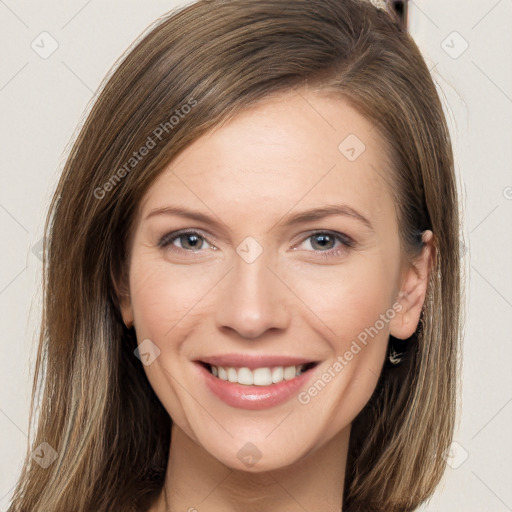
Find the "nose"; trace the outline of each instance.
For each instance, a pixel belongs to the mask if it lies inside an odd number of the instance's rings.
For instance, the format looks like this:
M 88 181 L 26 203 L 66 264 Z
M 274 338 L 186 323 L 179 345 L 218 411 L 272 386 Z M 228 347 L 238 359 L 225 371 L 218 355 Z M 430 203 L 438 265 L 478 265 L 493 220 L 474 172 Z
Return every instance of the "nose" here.
M 275 271 L 271 267 L 264 251 L 255 261 L 248 263 L 243 258 L 236 256 L 233 267 L 221 284 L 216 313 L 216 322 L 219 327 L 233 330 L 241 337 L 249 339 L 255 339 L 261 336 L 267 331 L 273 329 L 286 329 L 290 321 L 290 314 L 289 301 L 291 293 Z

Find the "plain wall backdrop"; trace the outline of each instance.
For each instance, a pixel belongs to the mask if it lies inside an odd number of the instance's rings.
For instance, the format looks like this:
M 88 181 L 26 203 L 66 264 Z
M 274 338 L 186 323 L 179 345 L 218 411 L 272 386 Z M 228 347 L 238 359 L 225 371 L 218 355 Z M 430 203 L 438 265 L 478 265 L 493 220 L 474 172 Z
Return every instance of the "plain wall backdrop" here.
M 410 3 L 410 32 L 420 47 L 440 92 L 450 126 L 462 203 L 464 264 L 466 289 L 465 334 L 458 424 L 453 447 L 446 455 L 449 467 L 432 500 L 420 510 L 424 512 L 512 512 L 512 334 L 512 30 L 512 0 L 418 0 Z M 0 511 L 6 510 L 21 466 L 27 443 L 28 415 L 41 302 L 40 284 L 40 242 L 47 207 L 72 140 L 104 75 L 138 35 L 162 14 L 185 3 L 174 0 L 134 1 L 86 0 L 31 2 L 23 0 L 0 0 L 0 150 L 0 228 L 2 244 L 0 271 L 0 315 L 3 333 L 0 339 Z

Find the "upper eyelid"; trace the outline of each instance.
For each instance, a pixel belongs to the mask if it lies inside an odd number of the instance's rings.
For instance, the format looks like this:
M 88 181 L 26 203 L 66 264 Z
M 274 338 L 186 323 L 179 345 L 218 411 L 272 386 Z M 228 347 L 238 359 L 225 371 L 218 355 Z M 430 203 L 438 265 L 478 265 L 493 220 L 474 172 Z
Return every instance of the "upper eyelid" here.
M 167 233 L 160 238 L 157 244 L 160 245 L 164 245 L 170 244 L 175 240 L 181 236 L 186 234 L 193 233 L 197 234 L 203 238 L 208 244 L 216 246 L 209 240 L 212 238 L 215 240 L 215 237 L 209 237 L 211 236 L 200 229 L 190 228 L 185 228 L 187 229 L 179 230 Z
M 216 237 L 199 228 L 185 228 L 175 231 L 169 233 L 169 235 L 173 235 L 176 237 L 185 234 L 192 233 L 196 233 L 202 236 L 203 238 L 208 239 L 212 239 L 216 240 Z

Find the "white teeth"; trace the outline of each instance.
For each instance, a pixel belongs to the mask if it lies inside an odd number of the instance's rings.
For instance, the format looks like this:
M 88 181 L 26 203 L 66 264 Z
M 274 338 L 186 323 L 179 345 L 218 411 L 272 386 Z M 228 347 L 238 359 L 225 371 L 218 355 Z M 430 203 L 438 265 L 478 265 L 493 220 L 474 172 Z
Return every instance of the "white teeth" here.
M 238 379 L 237 374 L 237 370 L 234 368 L 231 367 L 227 369 L 227 374 L 229 382 L 237 382 Z
M 284 377 L 284 371 L 282 366 L 278 366 L 280 367 L 275 367 L 272 371 L 272 381 L 273 383 L 277 383 L 282 381 Z
M 225 369 L 223 367 L 219 367 L 217 368 L 218 372 L 218 378 L 220 378 L 222 380 L 227 381 L 228 379 L 227 373 Z M 213 370 L 213 367 L 212 368 Z
M 248 385 L 253 385 L 253 374 L 248 368 L 242 367 L 244 368 L 240 368 L 237 373 L 236 371 L 237 370 L 231 369 L 234 370 L 238 377 L 237 381 L 241 384 Z
M 293 379 L 296 375 L 296 370 L 295 366 L 289 366 L 285 368 L 284 369 L 284 378 L 285 380 L 289 380 Z
M 272 384 L 276 384 L 285 380 L 290 380 L 302 374 L 305 365 L 299 365 L 295 366 L 286 366 L 288 367 L 279 366 L 271 368 L 267 367 L 258 368 L 251 371 L 248 367 L 235 368 L 233 367 L 211 366 L 211 373 L 215 376 L 222 380 L 245 385 L 267 386 Z
M 254 384 L 262 386 L 267 385 L 271 385 L 273 381 L 272 380 L 272 376 L 270 368 L 259 368 L 252 371 Z

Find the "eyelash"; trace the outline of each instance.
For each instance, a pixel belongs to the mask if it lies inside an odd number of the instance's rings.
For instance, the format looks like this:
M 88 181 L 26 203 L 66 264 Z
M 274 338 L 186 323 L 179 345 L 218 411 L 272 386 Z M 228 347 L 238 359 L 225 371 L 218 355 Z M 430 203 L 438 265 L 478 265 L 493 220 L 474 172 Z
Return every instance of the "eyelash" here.
M 322 259 L 329 259 L 338 257 L 354 247 L 355 245 L 354 241 L 348 236 L 338 232 L 329 230 L 317 230 L 319 231 L 312 232 L 301 241 L 299 245 L 309 239 L 319 235 L 329 235 L 342 244 L 342 248 L 333 249 L 333 248 L 323 251 L 319 251 L 313 250 L 312 252 L 318 253 Z M 184 249 L 173 245 L 173 242 L 183 235 L 196 235 L 212 246 L 207 237 L 199 231 L 193 230 L 182 230 L 180 231 L 172 232 L 165 235 L 160 239 L 157 245 L 161 248 L 170 249 L 171 251 L 182 252 L 197 254 L 198 251 Z

